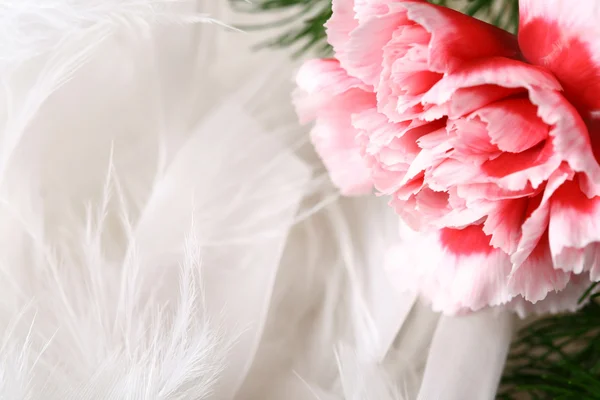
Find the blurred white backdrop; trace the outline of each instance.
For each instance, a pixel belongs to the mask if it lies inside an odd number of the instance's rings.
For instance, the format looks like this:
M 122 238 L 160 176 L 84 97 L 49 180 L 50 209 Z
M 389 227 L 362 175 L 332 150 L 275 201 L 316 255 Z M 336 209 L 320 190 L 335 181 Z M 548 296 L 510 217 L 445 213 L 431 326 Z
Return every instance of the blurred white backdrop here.
M 381 266 L 385 249 L 399 237 L 397 220 L 382 198 L 339 199 L 308 143 L 308 127 L 298 126 L 290 99 L 297 62 L 285 51 L 254 51 L 253 46 L 274 33 L 243 33 L 206 20 L 205 14 L 226 24 L 255 23 L 259 17 L 232 13 L 226 1 L 54 0 L 48 3 L 21 0 L 0 3 L 1 130 L 0 143 L 0 308 L 0 399 L 80 399 L 235 399 L 260 400 L 359 399 L 492 399 L 510 338 L 511 317 L 486 311 L 466 318 L 439 318 L 411 294 L 398 292 Z

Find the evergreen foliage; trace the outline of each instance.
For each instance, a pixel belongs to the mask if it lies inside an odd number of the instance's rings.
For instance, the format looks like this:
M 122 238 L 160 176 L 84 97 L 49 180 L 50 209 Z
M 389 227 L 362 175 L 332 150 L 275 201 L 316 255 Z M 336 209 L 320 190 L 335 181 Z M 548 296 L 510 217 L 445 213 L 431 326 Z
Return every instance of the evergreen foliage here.
M 325 56 L 330 54 L 331 50 L 326 41 L 324 23 L 331 17 L 331 0 L 230 0 L 234 9 L 240 12 L 268 14 L 278 14 L 271 22 L 249 26 L 238 26 L 244 30 L 268 29 L 274 31 L 272 40 L 260 44 L 259 47 L 268 47 L 283 48 L 294 47 L 296 55 L 300 55 L 312 49 L 319 55 Z M 453 8 L 464 13 L 490 22 L 508 31 L 515 32 L 518 25 L 518 0 L 428 0 L 433 3 Z M 283 13 L 284 17 L 279 17 Z

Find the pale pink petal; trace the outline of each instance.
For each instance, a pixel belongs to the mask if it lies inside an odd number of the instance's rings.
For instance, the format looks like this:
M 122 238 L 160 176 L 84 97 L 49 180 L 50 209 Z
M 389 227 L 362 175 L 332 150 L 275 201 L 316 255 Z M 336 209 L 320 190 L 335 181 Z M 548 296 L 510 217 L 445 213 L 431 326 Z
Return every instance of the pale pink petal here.
M 552 153 L 551 142 L 543 142 L 521 153 L 490 153 L 493 158 L 484 162 L 485 154 L 480 157 L 467 158 L 463 149 L 459 156 L 446 148 L 436 157 L 431 157 L 420 163 L 423 152 L 412 163 L 408 170 L 415 168 L 424 172 L 425 184 L 433 190 L 454 193 L 456 197 L 462 198 L 465 202 L 464 206 L 452 206 L 453 211 L 444 213 L 444 217 L 436 221 L 429 221 L 435 226 L 462 226 L 473 223 L 494 212 L 493 201 L 515 199 L 533 195 L 542 189 L 547 179 L 551 177 L 561 165 L 562 161 Z M 506 249 L 503 239 L 497 239 L 501 242 L 494 241 L 494 245 Z M 413 213 L 420 214 L 420 209 L 413 209 Z M 514 228 L 520 228 L 523 218 Z M 472 147 L 477 147 L 474 138 Z M 481 134 L 475 132 L 474 136 Z M 407 177 L 412 175 L 407 172 Z M 496 224 L 502 224 L 499 220 Z
M 336 57 L 346 69 L 350 66 L 352 72 L 355 72 L 348 61 L 352 57 L 351 53 L 355 52 L 355 44 L 350 43 L 351 35 L 354 30 L 372 18 L 383 17 L 390 14 L 388 4 L 389 0 L 332 0 L 332 16 L 325 24 L 328 42 L 332 45 Z M 380 42 L 380 51 L 387 41 Z M 390 37 L 393 31 L 390 27 L 389 33 Z M 374 36 L 373 40 L 378 40 Z M 424 1 L 422 0 L 413 0 L 416 1 Z
M 431 70 L 442 73 L 451 72 L 463 66 L 465 62 L 494 56 L 507 57 L 517 57 L 519 53 L 516 37 L 507 32 L 492 25 L 445 7 L 437 6 L 424 2 L 405 2 L 401 1 L 392 3 L 391 7 L 403 7 L 408 9 L 408 17 L 425 28 L 432 36 L 430 47 L 429 63 Z
M 446 153 L 452 148 L 452 144 L 448 139 L 448 135 L 445 129 L 441 125 L 441 121 L 436 121 L 429 124 L 416 128 L 410 131 L 411 135 L 413 133 L 423 134 L 415 141 L 419 148 L 406 173 L 403 184 L 431 168 L 435 167 L 444 161 Z
M 483 182 L 495 182 L 498 186 L 511 191 L 520 191 L 530 186 L 535 189 L 544 183 L 561 164 L 562 160 L 554 151 L 553 141 L 547 140 L 534 147 L 520 153 L 503 153 L 499 156 L 493 159 L 487 161 L 480 166 L 480 172 L 484 177 Z
M 397 7 L 394 10 L 389 7 L 384 8 L 368 9 L 363 14 L 358 17 L 363 20 L 351 33 L 350 38 L 345 48 L 345 52 L 344 56 L 341 60 L 343 66 L 350 74 L 359 78 L 367 84 L 374 86 L 378 85 L 383 68 L 383 55 L 385 46 L 392 38 L 394 31 L 407 24 L 412 24 L 407 17 L 405 9 Z
M 571 274 L 561 270 L 554 269 L 548 241 L 547 230 L 539 239 L 535 247 L 522 264 L 512 270 L 508 285 L 513 295 L 520 295 L 526 300 L 533 303 L 544 299 L 549 292 L 563 290 L 566 286 L 570 279 Z
M 423 184 L 422 178 L 417 178 L 403 185 L 393 196 L 390 204 L 399 216 L 404 219 L 409 218 L 411 227 L 418 230 L 429 231 L 433 229 L 454 228 L 462 228 L 474 224 L 478 224 L 494 209 L 494 204 L 490 202 L 471 203 L 469 207 L 456 205 L 447 192 L 437 192 Z
M 328 43 L 333 47 L 337 59 L 344 59 L 347 45 L 350 36 L 350 32 L 358 26 L 358 22 L 355 17 L 354 4 L 354 0 L 332 0 L 332 15 L 325 25 L 326 29 Z
M 526 89 L 520 87 L 508 88 L 492 84 L 485 84 L 478 86 L 459 88 L 452 95 L 452 99 L 439 105 L 428 105 L 421 115 L 421 118 L 428 120 L 438 119 L 447 116 L 452 119 L 456 119 L 467 115 L 495 101 L 511 96 L 528 93 Z
M 508 254 L 513 254 L 517 249 L 518 244 L 521 237 L 521 227 L 525 219 L 529 201 L 528 198 L 518 198 L 520 199 L 496 201 L 495 206 L 489 213 L 484 224 L 483 230 L 487 235 L 491 235 L 490 245 L 499 248 Z
M 551 128 L 549 135 L 552 139 L 552 148 L 557 157 L 548 163 L 537 163 L 539 167 L 532 171 L 527 171 L 527 175 L 518 174 L 498 182 L 503 186 L 511 190 L 520 190 L 528 179 L 535 187 L 547 178 L 548 172 L 552 172 L 561 160 L 566 160 L 574 171 L 585 173 L 584 189 L 588 195 L 600 195 L 600 168 L 594 156 L 585 124 L 577 112 L 560 93 L 561 86 L 552 76 L 542 69 L 513 60 L 495 58 L 475 63 L 445 77 L 439 82 L 424 96 L 423 101 L 433 104 L 441 105 L 450 101 L 459 89 L 493 84 L 499 86 L 510 88 L 522 87 L 528 89 L 530 101 L 537 107 L 537 115 Z M 494 161 L 489 166 L 496 170 L 496 164 L 506 164 L 507 159 Z M 529 151 L 528 157 L 536 156 L 534 151 Z
M 417 140 L 418 145 L 421 149 L 428 150 L 432 150 L 440 147 L 446 145 L 452 147 L 447 143 L 451 136 L 446 128 L 447 126 L 447 120 L 437 120 L 432 122 L 426 122 L 421 126 L 425 127 L 426 126 L 430 128 L 428 134 L 421 137 Z
M 525 96 L 520 96 L 494 102 L 474 112 L 481 120 L 487 124 L 487 131 L 492 143 L 498 147 L 501 151 L 513 153 L 518 153 L 530 149 L 543 141 L 548 137 L 549 131 L 549 127 L 542 119 L 537 116 L 537 107 L 531 103 L 529 99 Z
M 307 123 L 326 114 L 349 114 L 362 110 L 374 104 L 375 100 L 374 94 L 368 91 L 363 83 L 357 79 L 349 76 L 340 66 L 338 60 L 328 59 L 319 59 L 306 61 L 300 68 L 296 77 L 297 88 L 293 96 L 294 104 L 301 123 Z
M 386 44 L 383 50 L 383 67 L 377 89 L 377 96 L 380 111 L 388 116 L 391 120 L 399 121 L 416 117 L 424 110 L 420 103 L 423 94 L 442 78 L 443 74 L 431 71 L 428 64 L 429 54 L 429 43 L 432 35 L 419 25 L 413 24 L 408 24 L 398 28 L 393 32 L 391 40 Z
M 596 282 L 600 281 L 600 243 L 594 243 L 586 247 L 585 261 L 586 265 L 590 265 L 590 280 Z
M 589 272 L 589 279 L 594 282 L 600 281 L 600 242 L 592 242 L 585 247 L 584 249 L 572 247 L 564 248 L 557 258 L 555 262 L 556 267 L 565 266 L 560 269 L 566 270 L 578 275 L 584 273 Z
M 380 110 L 393 120 L 398 121 L 412 118 L 423 110 L 419 103 L 420 97 L 438 81 L 444 73 L 452 71 L 473 60 L 494 56 L 515 57 L 519 54 L 516 37 L 495 27 L 448 8 L 430 4 L 425 1 L 388 1 L 383 5 L 379 2 L 367 2 L 367 6 L 355 8 L 358 24 L 350 34 L 350 39 L 341 52 L 335 51 L 344 67 L 350 74 L 377 88 Z M 478 37 L 474 43 L 472 37 Z
M 430 226 L 434 226 L 440 229 L 447 228 L 455 228 L 459 229 L 474 224 L 480 225 L 485 218 L 495 207 L 493 203 L 483 201 L 479 203 L 470 203 L 468 207 L 455 207 L 437 220 L 428 221 Z
M 487 125 L 476 115 L 469 118 L 462 118 L 448 121 L 448 130 L 450 134 L 449 140 L 452 145 L 453 151 L 451 157 L 459 159 L 468 159 L 479 166 L 490 159 L 497 158 L 501 153 L 497 145 L 492 144 L 492 139 L 489 135 Z
M 579 300 L 589 287 L 591 283 L 590 279 L 586 276 L 572 276 L 570 281 L 564 289 L 560 291 L 550 291 L 543 300 L 539 301 L 534 304 L 526 300 L 521 296 L 517 296 L 506 305 L 505 308 L 516 312 L 521 318 L 525 318 L 531 315 L 540 315 L 555 314 L 565 312 L 575 312 L 586 304 L 586 302 L 579 303 Z
M 401 2 L 408 1 L 406 0 L 394 0 L 392 2 L 389 0 L 354 0 L 355 5 L 354 8 L 356 12 L 357 18 L 360 23 L 366 22 L 372 15 L 380 15 L 386 13 L 390 8 L 394 6 L 393 2 Z M 409 1 L 415 3 L 421 2 L 423 3 L 429 0 L 408 0 Z
M 331 180 L 343 195 L 351 196 L 371 193 L 372 187 L 370 172 L 361 156 L 354 140 L 357 131 L 349 124 L 349 117 L 337 119 L 333 118 L 325 118 L 318 120 L 311 132 L 311 138 L 314 146 L 328 171 Z
M 541 88 L 549 90 L 561 90 L 561 86 L 552 75 L 540 68 L 529 65 L 519 61 L 501 57 L 492 57 L 466 64 L 447 75 L 431 88 L 422 98 L 424 110 L 421 115 L 422 119 L 430 120 L 447 116 L 454 120 L 467 115 L 497 101 L 508 97 L 517 96 L 526 97 L 529 88 Z
M 545 67 L 555 75 L 564 87 L 566 98 L 580 110 L 584 112 L 600 110 L 600 48 L 600 3 L 596 0 L 519 0 L 520 12 L 519 43 L 523 53 L 528 61 Z
M 366 91 L 370 90 L 368 86 L 358 79 L 349 75 L 340 65 L 339 61 L 335 59 L 313 59 L 304 62 L 298 71 L 296 78 L 296 83 L 299 88 L 310 94 L 317 94 L 324 91 L 331 95 L 340 94 L 354 88 L 358 88 Z
M 344 195 L 354 195 L 370 193 L 372 186 L 369 169 L 365 160 L 361 157 L 360 146 L 357 142 L 358 131 L 352 126 L 352 115 L 374 106 L 375 99 L 373 93 L 366 90 L 364 84 L 360 81 L 347 75 L 336 60 L 313 60 L 305 63 L 301 68 L 297 76 L 298 89 L 295 95 L 295 103 L 298 114 L 303 122 L 317 120 L 310 136 L 315 148 L 329 172 L 331 179 Z
M 431 186 L 438 190 L 448 190 L 453 187 L 469 182 L 475 182 L 482 176 L 477 169 L 461 160 L 446 158 L 438 165 L 429 169 L 426 173 L 426 179 Z
M 531 101 L 538 106 L 538 115 L 548 124 L 552 126 L 550 133 L 555 151 L 563 160 L 567 161 L 572 169 L 582 175 L 582 188 L 588 196 L 600 195 L 600 166 L 597 161 L 592 150 L 588 131 L 583 121 L 575 108 L 558 92 L 531 88 L 529 92 Z
M 477 310 L 490 305 L 494 306 L 506 303 L 512 298 L 507 287 L 507 278 L 511 268 L 509 258 L 501 251 L 490 246 L 488 237 L 483 234 L 480 226 L 472 226 L 462 230 L 448 229 L 429 234 L 413 235 L 404 238 L 398 246 L 390 250 L 385 266 L 393 283 L 402 289 L 418 289 L 423 296 L 431 302 L 434 310 L 450 314 L 462 312 L 466 309 Z
M 406 131 L 411 126 L 410 122 L 398 123 L 391 123 L 386 116 L 378 112 L 375 106 L 353 115 L 353 124 L 361 133 L 365 139 L 364 152 L 371 154 L 376 153 L 391 143 L 396 138 L 403 136 Z
M 551 143 L 543 143 L 522 153 L 503 153 L 490 160 L 481 163 L 450 155 L 437 165 L 432 167 L 426 171 L 426 180 L 431 187 L 436 190 L 448 190 L 452 187 L 459 186 L 464 187 L 489 183 L 494 184 L 502 190 L 509 193 L 519 193 L 528 192 L 541 186 L 560 166 L 562 162 L 559 157 L 553 154 Z
M 294 95 L 294 102 L 301 122 L 305 123 L 312 120 L 325 111 L 340 113 L 346 112 L 350 113 L 362 110 L 368 105 L 375 105 L 375 95 L 369 91 L 367 86 L 356 78 L 349 76 L 346 71 L 341 68 L 339 61 L 332 59 L 315 59 L 304 62 L 296 76 L 297 89 Z M 348 111 L 344 109 L 336 110 L 336 104 L 338 108 L 347 107 Z
M 530 90 L 535 87 L 550 90 L 562 90 L 561 86 L 551 74 L 541 68 L 529 65 L 519 61 L 506 58 L 493 57 L 465 65 L 440 80 L 423 98 L 424 103 L 436 105 L 441 105 L 447 102 L 461 89 L 486 85 L 494 85 L 506 88 L 513 88 L 517 89 L 524 88 Z M 492 102 L 498 99 L 497 93 L 492 93 Z M 481 101 L 480 106 L 486 105 Z M 487 94 L 487 90 L 481 94 Z
M 413 179 L 422 171 L 417 168 L 421 164 L 424 154 L 420 144 L 422 140 L 438 131 L 442 130 L 445 125 L 445 121 L 438 121 L 430 123 L 422 121 L 414 121 L 410 123 L 391 123 L 386 116 L 374 109 L 370 109 L 354 115 L 353 124 L 359 131 L 358 135 L 362 153 L 372 170 L 372 179 L 375 186 L 381 193 L 390 194 L 396 191 Z M 423 169 L 427 167 L 435 158 L 436 150 L 431 150 L 431 156 L 424 161 Z M 443 141 L 444 146 L 448 145 L 448 141 Z M 446 150 L 438 150 L 442 153 Z
M 357 143 L 359 147 L 359 151 L 371 172 L 371 179 L 378 191 L 389 193 L 399 187 L 409 166 L 418 150 L 416 143 L 401 139 L 410 124 L 394 124 L 389 122 L 385 116 L 381 114 L 375 108 L 371 108 L 353 115 L 353 125 L 357 131 Z M 401 152 L 390 147 L 394 141 L 402 141 L 394 145 L 403 147 Z
M 522 233 L 517 250 L 511 256 L 511 260 L 513 264 L 513 272 L 522 265 L 538 245 L 540 240 L 547 230 L 550 216 L 550 199 L 557 189 L 567 181 L 573 178 L 574 174 L 564 163 L 552 175 L 549 179 L 542 193 L 537 196 L 530 198 L 528 207 L 527 216 L 522 226 Z
M 420 221 L 422 225 L 426 224 L 429 220 L 435 220 L 441 218 L 451 211 L 452 211 L 448 204 L 448 194 L 444 192 L 436 192 L 427 187 L 423 187 L 415 196 L 415 202 L 416 200 L 415 208 L 419 210 Z M 391 202 L 392 206 L 395 203 Z
M 416 200 L 414 196 L 409 196 L 404 200 L 400 200 L 396 199 L 392 200 L 399 206 L 394 210 L 399 217 L 401 222 L 407 225 L 410 229 L 420 232 L 423 228 L 421 220 L 416 214 L 404 211 L 407 209 L 414 209 L 416 206 Z
M 466 199 L 474 200 L 474 201 L 483 199 L 490 201 L 498 201 L 510 199 L 517 199 L 525 197 L 532 197 L 542 191 L 542 188 L 534 189 L 530 186 L 529 186 L 522 190 L 518 191 L 510 191 L 499 187 L 493 183 L 467 183 L 469 184 L 459 185 L 455 188 L 457 196 Z
M 540 132 L 529 142 L 513 142 L 513 150 L 538 142 L 536 146 L 517 154 L 506 153 L 501 156 L 482 165 L 482 173 L 496 179 L 499 186 L 512 191 L 522 190 L 529 184 L 536 188 L 548 179 L 549 175 L 558 168 L 562 161 L 567 161 L 573 170 L 584 173 L 583 187 L 587 195 L 600 194 L 600 167 L 594 157 L 585 125 L 575 109 L 570 105 L 560 93 L 561 86 L 553 77 L 541 68 L 510 59 L 494 58 L 472 64 L 446 76 L 431 89 L 424 97 L 424 102 L 441 105 L 449 101 L 459 89 L 491 84 L 509 88 L 521 87 L 528 89 L 530 101 L 537 107 L 537 115 L 551 128 L 545 144 L 538 141 L 543 135 L 543 127 L 536 121 L 533 127 L 530 123 L 526 129 L 534 129 Z M 497 141 L 502 139 L 499 135 L 507 134 L 511 129 L 505 130 L 500 126 L 494 135 Z M 510 137 L 504 140 L 504 146 L 510 146 Z
M 591 246 L 596 243 L 600 243 L 600 197 L 589 198 L 581 192 L 579 185 L 576 181 L 568 181 L 557 190 L 552 197 L 550 209 L 549 238 L 555 268 L 559 268 L 570 272 L 579 273 L 593 268 L 588 263 L 586 259 L 594 263 L 596 257 L 595 246 Z M 585 250 L 590 246 L 589 251 Z
M 375 189 L 382 193 L 389 193 L 398 189 L 401 185 L 404 178 L 406 169 L 408 168 L 408 164 L 403 165 L 403 170 L 398 171 L 387 168 L 381 164 L 375 164 L 371 166 L 371 178 Z

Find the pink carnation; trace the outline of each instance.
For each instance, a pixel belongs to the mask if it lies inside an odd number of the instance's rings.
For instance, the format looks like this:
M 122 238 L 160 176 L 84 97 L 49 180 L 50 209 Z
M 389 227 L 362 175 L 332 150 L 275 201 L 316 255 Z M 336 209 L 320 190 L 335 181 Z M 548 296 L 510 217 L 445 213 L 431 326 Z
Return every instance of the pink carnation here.
M 402 273 L 396 278 L 404 287 L 417 288 L 441 311 L 456 312 L 518 302 L 522 299 L 534 303 L 563 290 L 576 278 L 578 288 L 587 280 L 600 280 L 600 127 L 600 8 L 595 0 L 581 0 L 574 8 L 571 0 L 520 0 L 519 37 L 462 14 L 421 0 L 333 0 L 333 16 L 327 24 L 328 39 L 335 52 L 335 59 L 308 61 L 298 75 L 298 111 L 303 120 L 317 120 L 311 137 L 334 182 L 346 194 L 364 194 L 374 188 L 381 194 L 390 195 L 392 207 L 411 228 L 419 233 L 390 252 L 391 266 Z

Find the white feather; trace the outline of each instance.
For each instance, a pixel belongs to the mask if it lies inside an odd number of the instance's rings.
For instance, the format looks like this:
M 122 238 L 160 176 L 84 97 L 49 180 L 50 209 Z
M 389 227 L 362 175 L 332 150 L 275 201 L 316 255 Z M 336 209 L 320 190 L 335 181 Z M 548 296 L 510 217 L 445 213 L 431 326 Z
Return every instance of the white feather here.
M 462 317 L 442 317 L 433 338 L 422 383 L 417 400 L 454 400 L 471 399 L 492 400 L 496 397 L 496 393 L 506 358 L 512 334 L 513 315 L 506 311 L 493 309 Z
M 342 399 L 408 400 L 416 398 L 424 369 L 433 370 L 441 353 L 436 351 L 425 366 L 438 318 L 408 293 L 397 293 L 381 266 L 386 247 L 398 239 L 395 215 L 378 199 L 339 199 L 306 141 L 306 131 L 298 127 L 289 99 L 295 65 L 284 55 L 254 54 L 249 47 L 259 41 L 211 22 L 233 20 L 220 2 L 183 0 L 6 0 L 0 2 L 0 258 L 0 400 L 191 399 L 281 400 Z M 422 389 L 431 384 L 428 371 Z M 471 334 L 476 335 L 481 328 L 475 323 Z M 439 328 L 432 343 L 439 343 Z
M 195 69 L 186 64 L 183 69 L 194 74 L 180 77 L 182 60 L 195 59 L 185 53 L 185 46 L 177 48 L 178 63 L 163 63 L 161 52 L 169 41 L 195 42 L 189 36 L 200 32 L 175 24 L 167 41 L 160 34 L 168 24 L 211 21 L 194 11 L 195 3 L 167 1 L 59 2 L 23 2 L 2 3 L 2 43 L 12 45 L 1 49 L 5 109 L 0 158 L 0 184 L 2 236 L 1 322 L 6 326 L 0 357 L 0 399 L 109 399 L 136 398 L 171 399 L 230 398 L 245 374 L 261 331 L 271 288 L 285 238 L 308 182 L 309 170 L 283 147 L 281 133 L 268 133 L 248 112 L 237 96 L 223 99 L 221 111 L 202 118 L 206 111 L 174 110 L 164 105 L 174 85 L 195 78 Z M 230 295 L 223 291 L 223 283 L 233 284 Z M 247 297 L 239 295 L 253 286 Z M 189 102 L 192 93 L 181 94 Z

